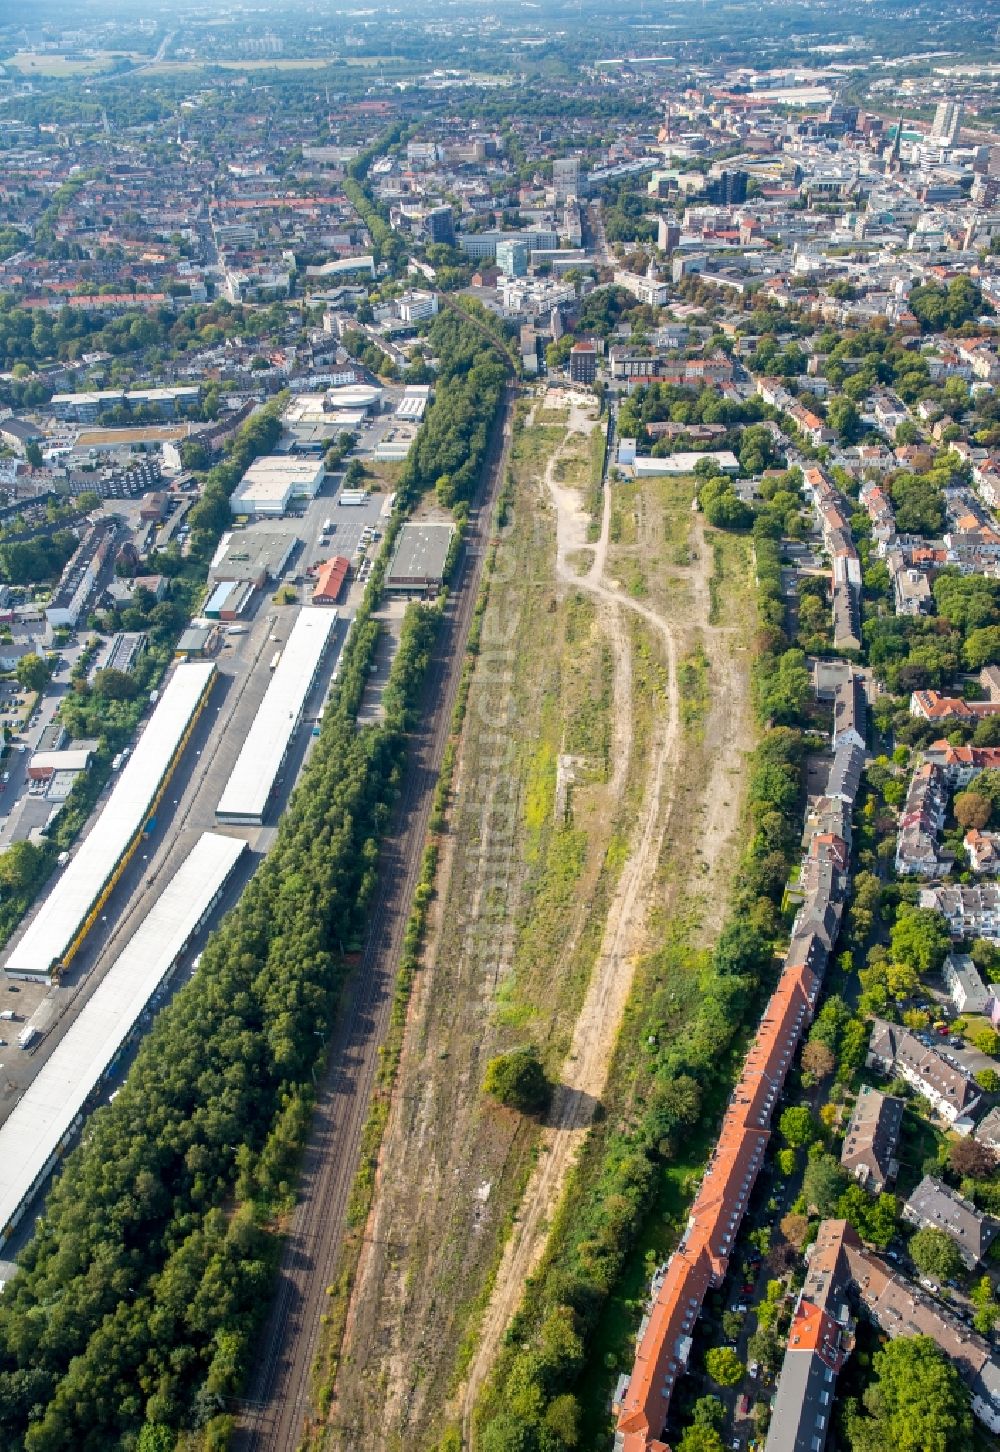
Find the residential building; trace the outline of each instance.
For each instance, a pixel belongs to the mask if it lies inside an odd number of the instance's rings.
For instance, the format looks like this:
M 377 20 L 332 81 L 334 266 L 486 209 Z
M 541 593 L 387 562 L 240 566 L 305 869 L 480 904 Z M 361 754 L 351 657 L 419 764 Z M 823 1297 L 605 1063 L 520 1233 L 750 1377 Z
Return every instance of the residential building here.
M 849 676 L 835 688 L 832 742 L 834 749 L 845 743 L 853 744 L 864 751 L 865 745 L 867 706 L 863 675 L 852 671 Z
M 947 1235 L 956 1245 L 967 1267 L 972 1270 L 981 1262 L 1000 1229 L 1000 1222 L 978 1211 L 972 1203 L 939 1180 L 927 1174 L 906 1202 L 902 1211 L 903 1218 L 919 1229 L 936 1229 Z
M 944 914 L 947 920 L 950 934 L 955 939 L 979 937 L 1000 941 L 1000 886 L 993 884 L 982 885 L 926 888 L 920 891 L 919 906 Z
M 950 860 L 945 862 L 940 858 L 938 846 L 946 815 L 949 794 L 941 769 L 931 762 L 923 762 L 913 773 L 899 820 L 895 861 L 897 874 L 933 876 L 950 867 Z
M 966 834 L 963 841 L 972 871 L 978 874 L 995 876 L 1000 874 L 1000 834 L 992 832 L 985 832 L 978 829 L 970 829 Z
M 833 1413 L 837 1377 L 854 1344 L 854 1322 L 849 1308 L 850 1268 L 843 1250 L 843 1239 L 849 1228 L 846 1221 L 823 1221 L 810 1252 L 806 1276 L 792 1318 L 786 1352 L 779 1378 L 764 1452 L 820 1452 L 825 1445 Z
M 577 343 L 572 347 L 569 358 L 569 368 L 571 380 L 577 383 L 588 385 L 595 381 L 597 372 L 597 352 L 596 343 L 589 341 L 582 341 Z
M 898 1170 L 897 1152 L 904 1108 L 902 1100 L 863 1084 L 857 1096 L 841 1151 L 841 1164 L 871 1194 L 880 1194 L 894 1181 Z
M 821 1222 L 813 1254 L 819 1256 L 820 1294 L 827 1283 L 835 1306 L 847 1291 L 855 1295 L 871 1320 L 888 1338 L 928 1336 L 951 1361 L 970 1393 L 973 1414 L 993 1433 L 1000 1431 L 1000 1362 L 991 1345 L 946 1308 L 861 1244 L 855 1230 L 845 1221 Z M 839 1333 L 837 1341 L 831 1340 L 819 1374 L 804 1375 L 815 1334 L 808 1334 L 805 1346 L 797 1337 L 795 1319 L 781 1374 L 765 1452 L 824 1452 L 829 1422 L 825 1409 L 834 1399 L 837 1373 L 843 1363 L 843 1337 L 851 1328 L 835 1318 L 823 1328 L 829 1334 Z M 812 1275 L 811 1261 L 802 1297 Z
M 553 184 L 557 203 L 564 202 L 571 197 L 580 197 L 581 193 L 581 178 L 580 157 L 557 158 L 553 163 Z
M 949 953 L 943 964 L 942 974 L 953 1004 L 959 1013 L 985 1013 L 990 994 L 971 956 L 965 954 Z
M 888 1076 L 902 1078 L 930 1103 L 935 1112 L 952 1127 L 967 1133 L 972 1128 L 970 1116 L 981 1100 L 981 1091 L 972 1077 L 956 1064 L 950 1063 L 936 1048 L 924 1045 L 909 1031 L 887 1021 L 876 1019 L 873 1024 L 866 1064 Z

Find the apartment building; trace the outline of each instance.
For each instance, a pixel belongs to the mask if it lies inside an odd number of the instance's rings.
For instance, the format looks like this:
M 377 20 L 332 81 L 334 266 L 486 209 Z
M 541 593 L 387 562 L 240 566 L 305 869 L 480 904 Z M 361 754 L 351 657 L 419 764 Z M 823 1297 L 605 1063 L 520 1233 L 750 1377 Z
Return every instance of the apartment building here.
M 924 1045 L 910 1031 L 880 1019 L 874 1019 L 866 1064 L 887 1076 L 901 1077 L 915 1089 L 950 1126 L 966 1132 L 971 1128 L 970 1115 L 981 1100 L 981 1092 L 974 1079 L 956 1064 L 949 1063 L 936 1048 Z
M 966 1266 L 971 1270 L 981 1262 L 1000 1229 L 1000 1221 L 979 1212 L 973 1204 L 938 1179 L 926 1175 L 905 1203 L 902 1213 L 904 1220 L 920 1229 L 936 1229 L 947 1235 L 956 1245 Z
M 857 1096 L 841 1151 L 841 1164 L 867 1192 L 880 1195 L 894 1180 L 898 1172 L 897 1152 L 902 1122 L 904 1105 L 901 1099 L 883 1093 L 864 1084 Z

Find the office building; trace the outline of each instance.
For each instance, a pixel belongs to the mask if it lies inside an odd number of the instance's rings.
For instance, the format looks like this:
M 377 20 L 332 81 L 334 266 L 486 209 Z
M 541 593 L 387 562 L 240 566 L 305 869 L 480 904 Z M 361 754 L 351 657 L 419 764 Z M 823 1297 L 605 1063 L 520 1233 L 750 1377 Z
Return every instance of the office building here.
M 425 216 L 424 225 L 429 242 L 453 246 L 455 241 L 454 222 L 453 212 L 450 206 L 442 205 L 431 209 Z
M 527 274 L 529 261 L 529 249 L 527 241 L 519 238 L 505 238 L 496 245 L 496 261 L 499 271 L 509 277 L 522 277 Z
M 961 103 L 945 101 L 937 105 L 929 140 L 940 142 L 950 146 L 956 143 L 960 135 L 963 109 Z

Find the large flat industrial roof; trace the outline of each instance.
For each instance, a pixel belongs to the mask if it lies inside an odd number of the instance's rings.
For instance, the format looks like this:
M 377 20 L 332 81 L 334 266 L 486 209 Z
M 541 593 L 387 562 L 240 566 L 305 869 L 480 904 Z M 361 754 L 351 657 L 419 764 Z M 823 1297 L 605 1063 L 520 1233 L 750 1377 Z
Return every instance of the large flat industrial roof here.
M 438 583 L 442 580 L 444 568 L 455 529 L 454 524 L 441 522 L 423 524 L 407 523 L 402 526 L 394 555 L 388 571 L 387 582 L 389 588 L 405 587 L 412 584 Z
M 9 955 L 5 966 L 9 973 L 45 976 L 71 946 L 122 856 L 142 826 L 173 757 L 216 670 L 214 663 L 197 661 L 177 665 L 99 817 Z
M 318 607 L 304 607 L 299 613 L 216 810 L 219 820 L 254 823 L 261 821 L 292 736 L 299 722 L 305 701 L 337 620 L 338 611 Z
M 207 832 L 201 836 L 146 917 L 0 1129 L 0 1236 L 15 1220 L 68 1135 L 75 1120 L 134 1027 L 144 1009 L 212 905 L 247 846 L 243 841 Z

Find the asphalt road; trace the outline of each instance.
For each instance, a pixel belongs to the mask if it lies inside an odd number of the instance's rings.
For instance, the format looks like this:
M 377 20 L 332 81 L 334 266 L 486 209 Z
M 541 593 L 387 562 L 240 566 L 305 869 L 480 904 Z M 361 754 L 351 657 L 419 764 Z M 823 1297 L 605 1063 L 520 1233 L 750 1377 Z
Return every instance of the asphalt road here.
M 401 794 L 381 855 L 378 882 L 363 953 L 335 1032 L 302 1168 L 299 1198 L 286 1239 L 272 1307 L 256 1353 L 255 1370 L 239 1414 L 234 1446 L 241 1452 L 295 1452 L 309 1411 L 309 1381 L 320 1338 L 327 1286 L 332 1279 L 379 1051 L 387 1028 L 396 968 L 420 866 L 433 792 L 447 738 L 492 517 L 493 502 L 506 465 L 515 395 L 511 388 L 494 441 L 483 498 L 473 512 L 458 582 L 452 593 L 424 691 L 423 723 L 413 736 Z

